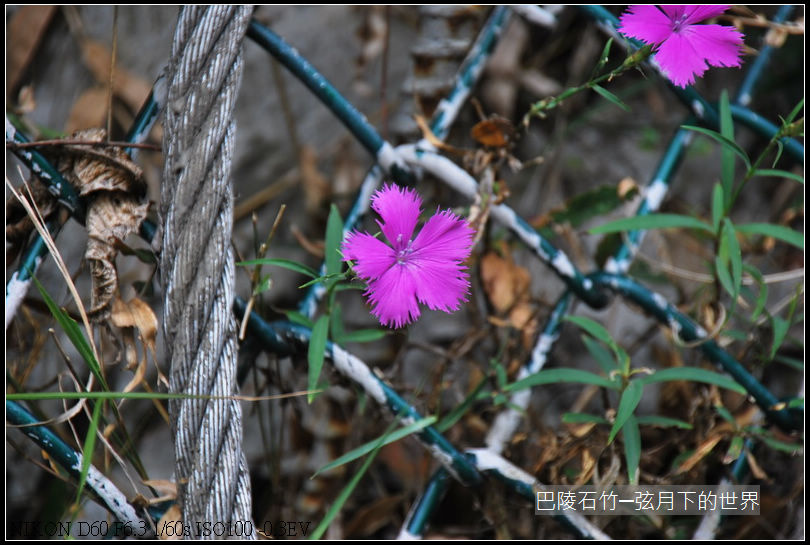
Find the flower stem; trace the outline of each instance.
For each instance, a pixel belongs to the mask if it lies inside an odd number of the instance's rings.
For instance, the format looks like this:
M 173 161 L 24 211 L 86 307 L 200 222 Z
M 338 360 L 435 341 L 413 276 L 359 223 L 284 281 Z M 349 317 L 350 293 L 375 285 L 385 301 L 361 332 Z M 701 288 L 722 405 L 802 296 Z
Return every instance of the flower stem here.
M 627 57 L 619 66 L 608 72 L 592 78 L 588 81 L 578 86 L 570 88 L 557 96 L 548 97 L 533 104 L 525 115 L 522 124 L 527 127 L 531 117 L 545 117 L 545 112 L 558 107 L 568 98 L 586 89 L 590 89 L 604 81 L 610 81 L 617 76 L 629 70 L 637 67 L 652 55 L 652 45 L 646 45 Z

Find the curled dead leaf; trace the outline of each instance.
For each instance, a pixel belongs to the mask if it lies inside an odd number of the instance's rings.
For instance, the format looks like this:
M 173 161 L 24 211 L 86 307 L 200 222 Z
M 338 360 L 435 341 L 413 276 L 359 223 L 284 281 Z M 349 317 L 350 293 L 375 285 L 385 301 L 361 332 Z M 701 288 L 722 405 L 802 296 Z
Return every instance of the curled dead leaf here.
M 62 174 L 87 201 L 86 225 L 88 233 L 88 241 L 85 256 L 89 264 L 93 285 L 91 299 L 90 318 L 94 321 L 103 321 L 109 317 L 112 300 L 119 288 L 115 260 L 117 254 L 116 241 L 123 240 L 131 233 L 136 232 L 146 215 L 149 203 L 145 202 L 146 184 L 142 171 L 120 147 L 98 147 L 75 144 L 67 144 L 59 147 L 43 148 L 43 154 L 54 161 Z M 73 133 L 70 139 L 88 142 L 104 142 L 106 137 L 105 129 L 87 129 Z
M 120 147 L 95 147 L 88 145 L 68 144 L 60 147 L 41 148 L 43 155 L 55 161 L 58 169 L 62 174 L 75 188 L 82 197 L 96 191 L 121 191 L 143 197 L 146 191 L 145 179 L 142 171 Z M 103 143 L 106 138 L 106 130 L 98 128 L 75 131 L 68 140 L 75 141 Z
M 505 259 L 493 252 L 489 252 L 481 258 L 480 266 L 481 276 L 485 291 L 491 303 L 498 313 L 504 313 L 511 309 L 519 300 L 527 299 L 530 276 L 526 269 L 515 264 L 510 260 Z
M 473 139 L 484 146 L 496 148 L 502 148 L 507 146 L 514 140 L 515 134 L 515 129 L 508 119 L 497 116 L 493 116 L 478 123 L 472 128 L 471 133 Z
M 96 322 L 109 318 L 111 304 L 118 287 L 117 272 L 114 262 L 117 254 L 114 241 L 124 239 L 131 233 L 135 232 L 145 217 L 148 209 L 148 203 L 141 203 L 140 199 L 125 193 L 116 191 L 95 196 L 90 206 L 88 206 L 86 223 L 88 234 L 88 240 L 85 256 L 89 263 L 93 284 L 89 317 Z

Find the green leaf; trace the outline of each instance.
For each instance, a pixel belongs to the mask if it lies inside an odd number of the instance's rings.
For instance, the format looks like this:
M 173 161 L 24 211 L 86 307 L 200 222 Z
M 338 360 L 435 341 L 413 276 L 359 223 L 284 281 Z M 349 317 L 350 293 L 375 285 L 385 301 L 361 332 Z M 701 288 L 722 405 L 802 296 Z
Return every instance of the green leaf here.
M 90 370 L 103 387 L 104 390 L 110 390 L 101 371 L 100 366 L 94 354 L 93 350 L 79 325 L 66 312 L 56 305 L 36 276 L 32 275 L 32 279 L 51 313 L 66 333 L 69 339 L 89 368 Z
M 693 429 L 693 426 L 687 422 L 677 419 L 655 415 L 648 415 L 646 416 L 642 416 L 636 417 L 639 425 L 648 425 L 660 427 L 675 427 L 683 429 Z
M 773 359 L 777 351 L 784 341 L 791 325 L 790 320 L 786 320 L 778 316 L 774 316 L 771 318 L 773 333 L 773 339 L 769 355 L 769 359 Z
M 794 180 L 803 185 L 804 185 L 805 181 L 804 177 L 802 175 L 787 171 L 783 170 L 773 169 L 758 169 L 753 172 L 752 176 L 772 177 L 776 177 Z
M 743 149 L 733 141 L 714 131 L 702 127 L 683 125 L 683 129 L 695 131 L 705 135 L 717 141 L 724 147 L 732 151 L 742 159 L 745 164 L 747 170 L 750 170 L 751 164 L 749 157 Z
M 329 307 L 330 309 L 330 337 L 334 342 L 341 343 L 344 333 L 342 314 L 340 303 L 330 303 Z
M 739 393 L 745 395 L 746 391 L 742 386 L 732 379 L 709 370 L 693 367 L 685 367 L 676 367 L 660 370 L 650 375 L 638 378 L 636 381 L 645 385 L 649 383 L 679 380 L 707 383 L 716 385 Z
M 368 442 L 344 454 L 320 468 L 312 476 L 312 477 L 355 460 L 367 454 L 376 448 L 389 444 L 421 430 L 432 425 L 438 420 L 436 416 L 430 416 L 421 419 L 406 426 Z
M 720 222 L 725 214 L 724 195 L 723 188 L 719 183 L 714 185 L 712 199 L 712 222 L 714 233 L 719 232 Z
M 314 324 L 311 319 L 297 311 L 293 310 L 282 311 L 287 316 L 288 320 L 296 324 L 304 326 L 312 330 Z
M 595 415 L 584 413 L 564 413 L 562 417 L 562 422 L 570 424 L 592 423 L 605 424 L 609 423 L 606 418 Z
M 370 466 L 381 446 L 385 436 L 376 441 L 373 451 L 368 455 L 360 468 L 350 481 L 341 491 L 336 499 L 313 532 L 309 539 L 316 540 L 322 537 L 331 523 L 342 508 Z M 388 429 L 389 433 L 393 428 L 393 422 L 392 427 Z
M 772 237 L 783 241 L 800 249 L 804 250 L 804 238 L 803 234 L 784 226 L 775 224 L 765 223 L 749 223 L 747 224 L 741 224 L 736 226 L 736 230 L 748 234 L 757 234 Z
M 322 315 L 316 322 L 312 330 L 308 350 L 308 390 L 313 391 L 317 389 L 318 381 L 320 375 L 324 360 L 327 335 L 329 328 L 329 315 Z M 315 396 L 314 392 L 307 394 L 308 403 L 311 403 Z
M 591 80 L 596 76 L 598 72 L 602 70 L 607 63 L 609 59 L 609 55 L 611 47 L 613 42 L 613 38 L 609 38 L 603 49 L 598 62 L 592 73 Z
M 612 442 L 618 432 L 625 424 L 628 418 L 632 416 L 643 394 L 643 384 L 637 381 L 631 381 L 622 393 L 614 422 L 608 438 L 608 445 Z
M 469 409 L 477 399 L 484 386 L 488 383 L 488 379 L 484 376 L 469 395 L 456 407 L 452 411 L 446 415 L 436 424 L 435 429 L 441 433 L 442 433 L 454 425 Z
M 337 274 L 341 272 L 342 264 L 340 248 L 343 238 L 343 221 L 336 205 L 332 204 L 330 210 L 327 222 L 327 228 L 325 238 L 325 258 L 327 270 L 327 274 Z
M 315 270 L 305 265 L 287 259 L 269 258 L 264 258 L 258 259 L 238 262 L 235 265 L 242 266 L 267 265 L 277 266 L 298 272 L 312 278 L 318 278 L 319 276 Z
M 784 125 L 786 126 L 792 123 L 796 117 L 801 111 L 804 107 L 805 98 L 802 98 L 797 104 L 784 121 Z
M 639 426 L 635 416 L 630 415 L 622 429 L 624 444 L 625 455 L 628 473 L 628 480 L 631 485 L 638 485 L 639 471 L 638 472 L 641 452 L 641 444 Z
M 742 284 L 742 258 L 741 249 L 738 242 L 734 226 L 729 218 L 723 218 L 723 230 L 726 238 L 728 249 L 731 268 L 731 276 L 733 284 L 733 290 L 732 294 L 735 304 Z
M 729 464 L 738 459 L 742 454 L 743 449 L 744 445 L 744 440 L 742 436 L 734 436 L 731 440 L 728 451 L 726 453 L 723 459 L 723 464 Z
M 801 444 L 788 443 L 764 435 L 756 437 L 776 450 L 790 454 L 796 454 L 802 451 L 803 448 Z
M 713 234 L 714 232 L 711 225 L 701 220 L 690 216 L 675 214 L 658 213 L 619 219 L 593 228 L 588 231 L 591 234 L 600 234 L 636 230 L 643 230 L 663 228 L 686 228 L 703 230 Z
M 731 206 L 731 199 L 734 193 L 735 161 L 734 155 L 735 151 L 727 146 L 721 146 L 721 180 L 725 195 L 724 204 L 724 211 L 730 210 Z M 734 126 L 729 104 L 728 94 L 725 88 L 722 92 L 719 106 L 720 126 L 720 130 L 721 134 L 727 141 L 734 142 Z
M 580 316 L 566 316 L 564 320 L 573 324 L 584 330 L 593 337 L 609 346 L 614 346 L 616 343 L 607 330 L 600 324 L 592 319 Z
M 552 369 L 542 370 L 523 379 L 507 385 L 502 389 L 506 392 L 513 392 L 539 385 L 546 384 L 566 383 L 566 382 L 587 384 L 591 384 L 613 389 L 619 389 L 620 385 L 618 383 L 596 374 L 578 369 L 564 368 Z
M 503 390 L 507 386 L 508 380 L 506 370 L 502 364 L 498 361 L 494 361 L 494 367 L 496 375 L 496 383 L 499 389 Z
M 80 500 L 92 460 L 101 413 L 105 401 L 100 400 L 95 403 L 91 420 L 87 430 L 82 453 L 82 462 L 77 493 L 76 504 Z
M 719 281 L 723 287 L 728 293 L 733 294 L 734 286 L 731 275 L 728 269 L 728 251 L 727 246 L 723 239 L 718 250 L 718 254 L 715 258 L 715 272 Z
M 598 340 L 606 344 L 613 350 L 618 367 L 625 377 L 629 372 L 630 359 L 625 350 L 620 347 L 610 335 L 608 331 L 600 324 L 588 318 L 576 316 L 568 316 L 563 319 L 573 323 L 586 331 Z
M 604 88 L 597 84 L 592 84 L 591 88 L 607 100 L 625 111 L 630 112 L 631 108 L 620 99 L 616 95 Z
M 303 289 L 313 285 L 322 283 L 327 284 L 327 287 L 333 292 L 339 291 L 340 285 L 335 285 L 339 280 L 347 278 L 347 272 L 341 272 L 341 273 L 322 275 L 324 276 L 319 276 L 299 286 L 299 289 Z M 364 288 L 355 288 L 359 290 Z
M 764 309 L 767 300 L 768 290 L 767 285 L 764 281 L 764 278 L 757 268 L 744 263 L 743 268 L 748 274 L 756 280 L 759 289 L 754 308 L 751 314 L 751 320 L 756 320 Z
M 772 361 L 784 364 L 800 372 L 804 372 L 804 360 L 787 356 L 783 354 L 779 354 L 774 357 Z M 799 397 L 799 401 L 803 401 Z
M 339 338 L 334 338 L 335 341 L 341 344 L 353 342 L 356 343 L 363 343 L 376 341 L 383 338 L 387 335 L 386 331 L 379 329 L 361 329 L 356 331 L 346 332 L 344 331 Z
M 727 408 L 721 405 L 715 405 L 715 409 L 721 417 L 725 420 L 735 428 L 737 428 L 737 424 L 736 420 Z
M 567 201 L 562 209 L 550 212 L 551 221 L 558 224 L 568 223 L 575 228 L 596 217 L 604 215 L 614 210 L 625 202 L 631 199 L 638 193 L 638 189 L 629 190 L 625 195 L 619 196 L 616 185 L 602 185 L 576 195 Z
M 600 344 L 588 336 L 582 335 L 582 340 L 587 350 L 600 366 L 605 375 L 609 376 L 611 372 L 618 370 L 619 366 L 612 355 Z

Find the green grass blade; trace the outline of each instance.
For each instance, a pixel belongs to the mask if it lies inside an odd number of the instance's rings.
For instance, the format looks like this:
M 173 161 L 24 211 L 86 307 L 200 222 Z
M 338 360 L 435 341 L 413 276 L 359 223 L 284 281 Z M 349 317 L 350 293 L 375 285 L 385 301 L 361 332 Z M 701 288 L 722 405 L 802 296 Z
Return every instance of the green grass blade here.
M 702 127 L 683 125 L 681 128 L 701 133 L 713 139 L 719 143 L 724 147 L 732 151 L 742 159 L 745 164 L 747 170 L 750 170 L 751 166 L 750 160 L 746 152 L 738 145 L 733 141 L 714 131 Z
M 613 104 L 627 112 L 631 112 L 631 108 L 618 97 L 618 96 L 597 84 L 593 84 L 591 88 L 604 98 Z
M 609 376 L 611 372 L 618 370 L 619 366 L 614 357 L 600 344 L 588 336 L 582 335 L 582 340 L 586 348 L 605 374 Z
M 435 427 L 438 432 L 442 433 L 454 425 L 470 408 L 477 399 L 479 394 L 489 381 L 486 377 L 479 381 L 479 382 L 470 394 L 456 407 L 439 421 Z
M 322 315 L 316 322 L 312 330 L 308 351 L 308 390 L 313 393 L 307 393 L 308 403 L 311 403 L 315 396 L 314 390 L 317 390 L 318 381 L 323 365 L 328 331 L 329 329 L 329 315 Z
M 342 258 L 340 252 L 340 248 L 343 238 L 343 221 L 336 205 L 332 204 L 330 210 L 327 222 L 327 228 L 325 238 L 325 259 L 327 270 L 327 274 L 337 274 L 341 272 L 342 264 Z
M 319 274 L 313 269 L 305 265 L 290 260 L 277 258 L 263 258 L 237 262 L 236 265 L 241 266 L 268 265 L 276 266 L 292 270 L 313 278 L 318 278 Z
M 639 466 L 641 451 L 641 444 L 639 427 L 635 416 L 629 416 L 622 429 L 626 462 L 628 471 L 628 480 L 631 485 L 638 485 L 639 474 L 638 470 Z
M 804 238 L 803 234 L 784 226 L 775 224 L 765 223 L 749 223 L 747 224 L 741 224 L 736 226 L 736 230 L 748 234 L 755 234 L 772 237 L 783 241 L 800 249 L 804 250 Z
M 66 312 L 56 305 L 43 286 L 34 275 L 32 277 L 35 284 L 51 313 L 66 333 L 69 339 L 82 358 L 87 364 L 93 374 L 105 390 L 109 389 L 105 380 L 101 372 L 100 366 L 88 341 L 78 324 Z
M 635 230 L 643 230 L 663 228 L 687 228 L 703 230 L 710 233 L 714 233 L 712 226 L 708 223 L 691 216 L 673 214 L 659 213 L 620 219 L 592 228 L 588 232 L 591 234 L 602 234 Z
M 434 424 L 439 419 L 435 416 L 429 416 L 421 419 L 409 425 L 382 436 L 366 443 L 348 452 L 317 470 L 311 477 L 312 479 L 319 474 L 353 461 L 361 457 L 378 448 L 394 442 Z
M 567 368 L 542 370 L 519 381 L 507 385 L 502 389 L 506 392 L 513 392 L 539 385 L 548 384 L 564 383 L 568 382 L 575 383 L 590 384 L 613 389 L 618 389 L 621 385 L 606 378 L 584 370 Z
M 724 192 L 724 211 L 730 210 L 731 206 L 731 199 L 734 194 L 735 164 L 735 151 L 730 147 L 723 145 L 721 148 L 721 181 Z M 723 138 L 730 142 L 734 142 L 734 126 L 730 109 L 727 89 L 722 91 L 719 107 L 720 123 L 720 131 Z
M 719 231 L 720 222 L 725 214 L 724 192 L 721 184 L 715 184 L 713 190 L 711 214 L 712 212 L 712 225 L 715 233 Z
M 78 486 L 76 504 L 80 500 L 92 460 L 96 439 L 96 435 L 101 415 L 102 408 L 105 402 L 102 400 L 96 402 L 93 411 L 92 418 L 88 427 L 84 443 L 82 455 L 82 462 Z
M 727 245 L 731 271 L 731 276 L 733 287 L 732 297 L 735 302 L 742 286 L 742 256 L 741 251 L 734 226 L 730 219 L 727 217 L 723 219 L 723 230 Z
M 660 427 L 675 427 L 689 430 L 693 429 L 693 426 L 687 422 L 678 419 L 654 415 L 649 415 L 645 416 L 640 416 L 636 417 L 638 425 L 648 425 Z
M 742 386 L 732 379 L 723 375 L 701 368 L 683 366 L 685 367 L 676 367 L 660 370 L 650 375 L 638 378 L 636 381 L 645 385 L 656 382 L 673 381 L 678 380 L 698 382 L 716 385 L 739 393 L 745 395 L 746 391 Z
M 617 410 L 616 415 L 608 440 L 608 444 L 612 442 L 618 432 L 625 424 L 628 418 L 632 416 L 643 394 L 643 384 L 637 381 L 631 381 L 622 393 Z
M 753 172 L 753 176 L 771 177 L 775 177 L 788 179 L 796 181 L 804 186 L 805 180 L 802 175 L 787 171 L 783 170 L 775 169 L 758 169 Z
M 562 417 L 562 422 L 570 424 L 592 423 L 601 424 L 606 424 L 610 422 L 606 418 L 595 415 L 584 413 L 564 413 Z

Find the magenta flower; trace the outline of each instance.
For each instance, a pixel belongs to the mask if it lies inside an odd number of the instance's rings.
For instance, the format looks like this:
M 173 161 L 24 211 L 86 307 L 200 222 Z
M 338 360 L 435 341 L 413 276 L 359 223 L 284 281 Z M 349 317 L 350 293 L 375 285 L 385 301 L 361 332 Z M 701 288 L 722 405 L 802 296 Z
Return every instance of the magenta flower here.
M 466 298 L 470 286 L 468 273 L 463 263 L 470 255 L 474 230 L 463 220 L 448 210 L 439 211 L 426 222 L 414 240 L 412 236 L 421 211 L 421 200 L 414 190 L 387 185 L 372 196 L 372 208 L 383 218 L 378 224 L 391 246 L 366 233 L 353 232 L 348 234 L 342 245 L 343 259 L 355 261 L 354 269 L 360 278 L 367 282 L 368 288 L 365 294 L 372 306 L 372 313 L 386 326 L 400 327 L 418 318 L 421 310 L 416 300 L 434 310 L 455 311 Z
M 632 6 L 620 18 L 621 24 L 618 30 L 628 36 L 656 46 L 655 60 L 670 80 L 679 87 L 690 85 L 707 70 L 709 66 L 740 67 L 743 39 L 743 35 L 734 28 L 715 24 L 703 25 L 695 24 L 707 19 L 723 14 L 729 6 L 674 5 L 648 6 Z

